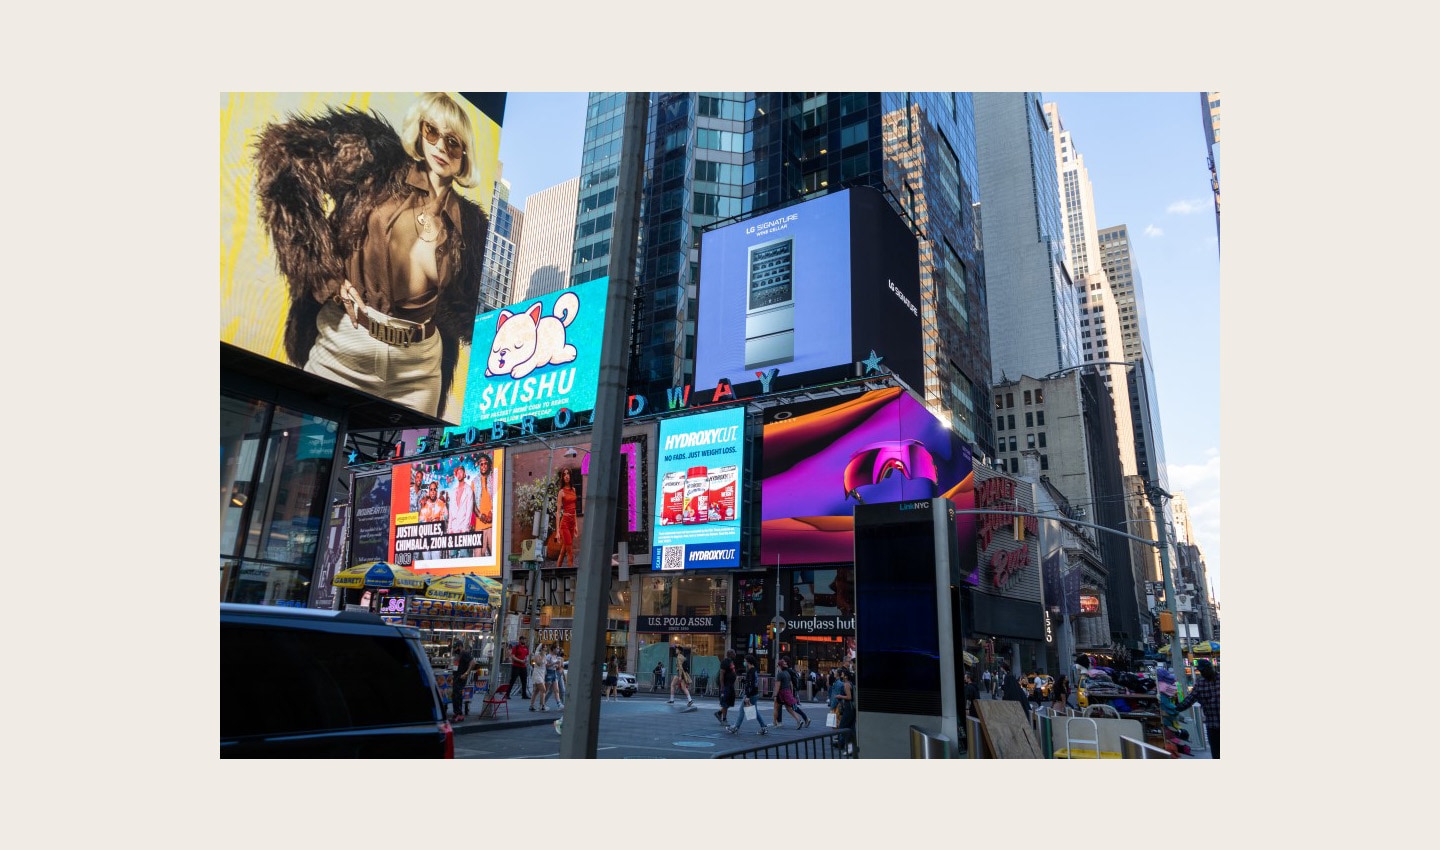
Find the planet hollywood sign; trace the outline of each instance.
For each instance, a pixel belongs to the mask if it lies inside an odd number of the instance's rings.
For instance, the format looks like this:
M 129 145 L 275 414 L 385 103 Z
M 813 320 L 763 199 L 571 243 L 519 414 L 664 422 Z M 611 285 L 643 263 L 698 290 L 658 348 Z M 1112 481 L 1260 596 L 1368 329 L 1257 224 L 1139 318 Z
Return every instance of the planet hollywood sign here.
M 989 553 L 992 585 L 998 589 L 1005 589 L 1022 569 L 1030 563 L 1029 542 L 1021 541 L 1020 548 L 1011 550 L 997 550 Z M 995 477 L 979 483 L 976 492 L 977 507 L 983 509 L 988 508 L 1018 510 L 1016 498 L 1016 481 L 1003 477 Z M 995 532 L 1002 529 L 1010 530 L 1013 535 L 1017 520 L 1021 523 L 1026 534 L 1038 535 L 1038 524 L 1035 517 L 1016 517 L 1006 514 L 982 514 L 977 537 L 982 552 L 989 549 L 993 541 Z

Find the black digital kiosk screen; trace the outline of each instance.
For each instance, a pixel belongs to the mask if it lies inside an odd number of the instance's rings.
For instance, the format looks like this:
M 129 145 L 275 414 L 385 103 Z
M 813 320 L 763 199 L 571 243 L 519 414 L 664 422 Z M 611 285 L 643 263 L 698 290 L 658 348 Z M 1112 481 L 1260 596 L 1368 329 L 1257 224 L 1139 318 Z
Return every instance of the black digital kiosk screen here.
M 855 584 L 857 623 L 857 705 L 861 710 L 888 713 L 935 715 L 941 714 L 941 675 L 935 576 L 934 527 L 930 510 L 916 510 L 902 520 L 878 524 L 863 523 L 858 510 L 855 532 L 856 561 Z

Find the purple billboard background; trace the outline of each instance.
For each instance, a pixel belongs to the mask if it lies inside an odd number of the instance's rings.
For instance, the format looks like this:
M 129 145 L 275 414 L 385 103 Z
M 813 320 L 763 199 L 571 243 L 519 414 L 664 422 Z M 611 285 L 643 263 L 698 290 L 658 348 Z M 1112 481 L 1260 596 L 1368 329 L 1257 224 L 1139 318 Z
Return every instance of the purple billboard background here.
M 713 387 L 722 376 L 735 385 L 756 380 L 755 370 L 745 368 L 749 247 L 783 238 L 793 238 L 794 359 L 776 365 L 786 375 L 851 363 L 851 299 L 850 190 L 846 190 L 702 234 L 695 387 Z
M 764 566 L 792 566 L 854 562 L 853 509 L 860 499 L 869 504 L 945 496 L 959 509 L 975 508 L 972 450 L 902 388 L 890 388 L 847 398 L 773 408 L 765 412 L 762 447 L 761 559 Z M 978 561 L 975 548 L 976 518 L 972 513 L 956 515 L 961 571 L 969 584 L 978 584 Z

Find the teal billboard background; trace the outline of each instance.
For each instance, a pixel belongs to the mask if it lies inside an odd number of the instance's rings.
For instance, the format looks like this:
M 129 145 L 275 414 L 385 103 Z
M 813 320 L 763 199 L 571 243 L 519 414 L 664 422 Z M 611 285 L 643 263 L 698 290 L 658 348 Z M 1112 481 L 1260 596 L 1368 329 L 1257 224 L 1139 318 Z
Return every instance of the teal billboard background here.
M 663 571 L 738 567 L 744 490 L 744 407 L 733 408 L 667 419 L 660 422 L 655 505 L 653 516 L 652 569 Z
M 576 412 L 593 410 L 597 387 L 608 278 L 599 279 L 514 304 L 476 317 L 461 427 L 487 428 L 495 421 L 515 422 L 526 416 L 547 417 L 564 407 Z

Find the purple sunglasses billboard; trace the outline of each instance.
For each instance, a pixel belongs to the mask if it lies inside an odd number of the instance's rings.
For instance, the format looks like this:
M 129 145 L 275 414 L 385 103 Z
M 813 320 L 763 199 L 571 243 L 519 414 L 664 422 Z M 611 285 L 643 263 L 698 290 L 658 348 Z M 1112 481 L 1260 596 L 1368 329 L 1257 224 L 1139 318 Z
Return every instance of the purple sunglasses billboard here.
M 776 407 L 764 412 L 761 471 L 761 561 L 766 567 L 853 563 L 853 506 L 944 496 L 959 509 L 975 508 L 972 449 L 948 429 L 906 391 L 897 387 L 844 398 Z M 978 583 L 975 515 L 956 516 L 961 571 L 970 585 Z

